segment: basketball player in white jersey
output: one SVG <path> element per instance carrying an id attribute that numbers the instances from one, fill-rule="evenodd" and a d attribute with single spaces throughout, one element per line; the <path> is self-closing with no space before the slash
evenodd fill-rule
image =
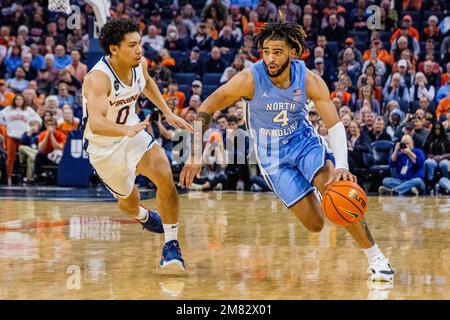
<path id="1" fill-rule="evenodd" d="M 165 241 L 160 266 L 166 269 L 185 269 L 184 263 L 177 238 L 179 213 L 179 201 L 170 166 L 163 149 L 150 134 L 145 131 L 150 122 L 148 117 L 141 123 L 135 111 L 135 104 L 141 93 L 153 102 L 164 114 L 169 124 L 176 128 L 182 128 L 192 132 L 192 127 L 181 118 L 172 113 L 163 98 L 155 82 L 148 74 L 146 59 L 142 57 L 141 38 L 138 32 L 138 26 L 125 19 L 115 19 L 107 22 L 101 30 L 99 40 L 105 54 L 85 77 L 82 94 L 83 100 L 83 114 L 84 146 L 93 167 L 104 184 L 117 199 L 119 208 L 125 213 L 137 220 L 150 232 L 165 233 Z M 140 197 L 138 190 L 134 183 L 136 174 L 144 175 L 154 182 L 157 187 L 156 203 L 162 217 L 156 212 L 139 205 Z"/>

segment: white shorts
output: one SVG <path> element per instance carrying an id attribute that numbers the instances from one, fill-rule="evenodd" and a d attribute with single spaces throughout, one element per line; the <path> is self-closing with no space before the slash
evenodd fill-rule
<path id="1" fill-rule="evenodd" d="M 117 198 L 128 198 L 133 189 L 136 175 L 136 168 L 143 155 L 157 142 L 152 136 L 145 131 L 141 131 L 135 137 L 126 137 L 111 146 L 106 147 L 95 145 L 95 143 L 89 142 L 87 148 L 89 159 L 95 171 L 101 180 L 112 194 Z"/>

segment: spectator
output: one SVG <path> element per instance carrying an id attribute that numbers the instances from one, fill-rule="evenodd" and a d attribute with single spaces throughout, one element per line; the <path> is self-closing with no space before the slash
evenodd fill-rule
<path id="1" fill-rule="evenodd" d="M 44 105 L 45 111 L 50 111 L 53 117 L 54 117 L 58 120 L 56 121 L 61 121 L 63 118 L 62 112 L 60 108 L 58 106 L 58 97 L 54 95 L 50 95 L 45 99 L 45 103 Z"/>
<path id="2" fill-rule="evenodd" d="M 168 26 L 175 26 L 178 32 L 179 38 L 182 39 L 186 39 L 190 37 L 191 35 L 191 31 L 190 27 L 191 25 L 185 22 L 182 16 L 181 11 L 177 9 L 172 12 L 172 23 Z"/>
<path id="3" fill-rule="evenodd" d="M 200 75 L 202 74 L 202 62 L 200 58 L 200 49 L 197 47 L 193 47 L 191 51 L 190 52 L 189 56 L 184 59 L 181 66 L 181 70 L 182 72 L 193 73 Z"/>
<path id="4" fill-rule="evenodd" d="M 178 83 L 174 80 L 170 80 L 168 87 L 168 92 L 163 94 L 163 96 L 165 100 L 170 99 L 175 99 L 178 112 L 182 112 L 181 111 L 184 107 L 186 99 L 185 94 L 181 91 L 179 91 Z"/>
<path id="5" fill-rule="evenodd" d="M 436 88 L 438 85 L 439 87 L 439 70 L 435 71 L 434 70 L 432 61 L 425 61 L 423 64 L 423 73 L 426 78 L 428 83 Z M 433 100 L 434 96 L 432 99 L 429 100 Z"/>
<path id="6" fill-rule="evenodd" d="M 447 133 L 449 133 L 450 131 L 450 108 L 448 109 L 447 109 L 446 113 L 446 117 L 445 121 L 442 122 L 443 125 Z"/>
<path id="7" fill-rule="evenodd" d="M 439 168 L 441 172 L 441 176 L 448 178 L 449 163 L 450 155 L 450 142 L 445 131 L 444 126 L 440 123 L 436 122 L 433 126 L 424 146 L 424 151 L 427 157 L 425 161 L 425 177 L 428 190 L 435 186 L 435 174 L 436 168 L 440 167 Z"/>
<path id="8" fill-rule="evenodd" d="M 184 5 L 181 11 L 182 19 L 182 21 L 186 24 L 190 31 L 190 33 L 192 36 L 195 32 L 195 25 L 199 23 L 200 19 L 196 14 L 195 10 L 191 4 L 188 4 Z"/>
<path id="9" fill-rule="evenodd" d="M 376 52 L 377 56 L 377 59 L 385 63 L 386 64 L 390 64 L 391 62 L 391 57 L 388 51 L 383 48 L 383 44 L 381 40 L 379 39 L 379 35 L 372 40 L 371 41 L 371 47 L 364 52 L 363 57 L 365 61 L 373 59 L 373 57 L 372 50 Z"/>
<path id="10" fill-rule="evenodd" d="M 73 108 L 74 106 L 74 97 L 68 93 L 68 86 L 66 83 L 62 82 L 58 84 L 58 93 L 57 97 L 58 101 L 58 107 L 61 108 L 64 104 L 68 104 L 69 106 Z"/>
<path id="11" fill-rule="evenodd" d="M 381 114 L 381 110 L 379 102 L 375 99 L 374 93 L 373 89 L 370 86 L 366 85 L 359 90 L 359 97 L 357 101 L 356 102 L 356 106 L 355 110 L 357 111 L 361 109 L 364 101 L 366 100 L 370 102 L 372 107 L 372 111 L 374 111 L 377 115 Z"/>
<path id="12" fill-rule="evenodd" d="M 389 123 L 387 127 L 386 128 L 386 132 L 390 135 L 392 140 L 396 142 L 397 133 L 402 127 L 403 120 L 404 114 L 399 108 L 399 105 L 397 101 L 392 101 L 388 103 L 388 111 L 391 107 L 392 109 L 393 110 L 387 112 L 389 112 Z"/>
<path id="13" fill-rule="evenodd" d="M 441 86 L 445 85 L 445 82 L 446 84 L 449 77 L 450 71 L 450 63 L 449 61 L 446 65 L 446 72 L 443 72 L 441 75 L 440 83 L 439 86 Z"/>
<path id="14" fill-rule="evenodd" d="M 413 101 L 419 101 L 421 97 L 425 97 L 430 101 L 434 100 L 435 93 L 435 89 L 433 85 L 428 83 L 428 81 L 424 74 L 422 72 L 418 72 L 415 76 L 415 83 L 412 87 L 411 85 L 410 94 L 410 100 Z"/>
<path id="15" fill-rule="evenodd" d="M 394 100 L 398 102 L 400 106 L 403 111 L 408 111 L 409 101 L 410 103 L 408 90 L 405 86 L 401 85 L 401 77 L 399 73 L 394 73 L 390 81 L 388 80 L 385 87 L 383 91 L 384 102 L 386 105 L 389 101 Z"/>
<path id="16" fill-rule="evenodd" d="M 164 47 L 169 50 L 173 50 L 184 51 L 186 47 L 185 42 L 181 39 L 179 37 L 178 31 L 175 25 L 170 25 L 167 27 L 167 31 L 165 43 Z"/>
<path id="17" fill-rule="evenodd" d="M 167 26 L 162 20 L 160 12 L 157 10 L 152 10 L 150 18 L 150 25 L 154 25 L 157 28 L 158 32 L 159 35 L 164 34 L 166 34 Z"/>
<path id="18" fill-rule="evenodd" d="M 213 41 L 211 37 L 207 32 L 207 27 L 205 23 L 201 22 L 197 27 L 197 33 L 189 40 L 190 42 L 190 47 L 196 47 L 203 51 L 210 51 L 213 45 Z"/>
<path id="19" fill-rule="evenodd" d="M 197 113 L 196 109 L 192 107 L 187 107 L 186 110 L 184 119 L 189 123 L 192 125 L 193 125 L 197 117 Z"/>
<path id="20" fill-rule="evenodd" d="M 380 30 L 389 32 L 393 33 L 395 30 L 396 23 L 394 19 L 391 18 L 388 14 L 389 9 L 384 8 L 386 7 L 381 7 L 380 10 Z"/>
<path id="21" fill-rule="evenodd" d="M 345 32 L 344 28 L 338 25 L 338 16 L 335 14 L 330 14 L 328 17 L 328 26 L 324 28 L 322 32 L 325 36 L 327 40 L 327 41 L 331 41 L 344 42 Z"/>
<path id="22" fill-rule="evenodd" d="M 406 49 L 413 50 L 414 55 L 415 59 L 417 59 L 420 53 L 420 46 L 418 41 L 414 38 L 407 35 L 407 31 L 406 29 L 402 29 L 403 33 L 397 38 L 394 41 L 391 46 L 391 54 L 393 61 L 398 61 L 400 58 L 401 52 Z"/>
<path id="23" fill-rule="evenodd" d="M 13 171 L 17 150 L 20 144 L 20 140 L 25 132 L 29 130 L 29 122 L 33 119 L 41 121 L 39 116 L 32 108 L 28 107 L 24 104 L 24 99 L 21 94 L 17 94 L 14 98 L 12 106 L 7 107 L 0 112 L 0 124 L 5 125 L 7 132 L 6 138 L 7 154 L 7 171 L 8 185 L 12 184 L 11 176 Z"/>
<path id="24" fill-rule="evenodd" d="M 319 126 L 320 117 L 314 105 L 311 105 L 308 112 L 308 119 L 310 122 L 316 133 L 318 132 Z"/>
<path id="25" fill-rule="evenodd" d="M 438 104 L 441 100 L 442 99 L 448 97 L 450 86 L 450 77 L 449 77 L 446 84 L 441 86 L 437 92 L 436 97 L 436 101 Z"/>
<path id="26" fill-rule="evenodd" d="M 23 62 L 22 57 L 22 51 L 20 47 L 19 46 L 15 46 L 11 48 L 11 53 L 5 57 L 4 62 L 6 69 L 7 74 L 10 75 L 14 74 L 17 68 L 22 65 Z"/>
<path id="27" fill-rule="evenodd" d="M 79 51 L 75 50 L 74 49 L 71 53 L 71 64 L 66 67 L 65 69 L 69 71 L 71 75 L 75 77 L 77 80 L 82 81 L 87 73 L 87 65 L 83 63 L 80 61 L 81 57 Z"/>
<path id="28" fill-rule="evenodd" d="M 61 70 L 65 68 L 71 64 L 72 63 L 72 59 L 70 55 L 66 54 L 65 49 L 63 45 L 58 45 L 55 47 L 54 66 L 56 69 Z"/>
<path id="29" fill-rule="evenodd" d="M 430 16 L 429 15 L 427 22 L 428 26 L 424 28 L 423 32 L 424 38 L 425 39 L 432 39 L 436 41 L 440 41 L 440 31 L 438 25 L 439 22 L 437 17 L 434 15 Z"/>
<path id="30" fill-rule="evenodd" d="M 211 2 L 204 7 L 201 13 L 201 20 L 204 21 L 208 18 L 212 16 L 211 12 L 211 8 L 215 8 L 214 9 L 217 13 L 216 12 L 219 21 L 224 21 L 228 14 L 228 9 L 222 4 L 220 0 L 211 0 Z"/>
<path id="31" fill-rule="evenodd" d="M 226 67 L 226 65 L 224 61 L 221 57 L 221 53 L 219 48 L 215 46 L 211 49 L 211 53 L 209 57 L 205 59 L 203 71 L 205 73 L 223 73 Z"/>
<path id="32" fill-rule="evenodd" d="M 57 69 L 54 65 L 54 55 L 49 53 L 47 54 L 46 54 L 44 58 L 45 62 L 45 67 L 44 69 L 48 71 L 48 79 L 50 82 L 54 82 L 57 78 L 59 74 L 59 69 Z"/>
<path id="33" fill-rule="evenodd" d="M 149 70 L 149 74 L 155 81 L 160 87 L 167 87 L 172 78 L 172 74 L 170 70 L 166 67 L 162 65 L 162 57 L 159 55 L 154 59 L 152 68 Z"/>
<path id="34" fill-rule="evenodd" d="M 228 178 L 225 172 L 225 167 L 224 146 L 221 134 L 214 131 L 210 135 L 208 141 L 206 142 L 203 154 L 203 158 L 205 164 L 200 174 L 200 178 L 195 178 L 193 186 L 193 190 L 222 190 L 224 185 L 228 184 Z"/>
<path id="35" fill-rule="evenodd" d="M 225 55 L 229 53 L 231 49 L 232 50 L 237 50 L 240 46 L 240 44 L 235 36 L 233 35 L 231 27 L 227 26 L 224 26 L 222 30 L 223 34 L 218 39 L 215 43 L 215 46 L 219 47 L 221 54 Z"/>
<path id="36" fill-rule="evenodd" d="M 334 78 L 331 77 L 331 72 L 329 72 L 326 68 L 323 57 L 316 57 L 314 60 L 314 69 L 311 71 L 316 71 L 316 74 L 320 76 L 324 80 L 330 90 L 332 87 L 332 83 L 334 79 Z"/>
<path id="37" fill-rule="evenodd" d="M 300 20 L 302 13 L 301 7 L 293 3 L 293 0 L 285 0 L 286 12 L 285 21 L 294 22 L 296 22 Z"/>
<path id="38" fill-rule="evenodd" d="M 310 15 L 312 14 L 304 14 L 303 17 L 303 27 L 306 34 L 306 41 L 315 43 L 317 40 L 317 29 L 314 27 L 313 22 L 313 17 Z"/>
<path id="39" fill-rule="evenodd" d="M 353 120 L 350 114 L 350 113 L 348 114 L 343 114 L 340 118 L 344 126 L 347 136 L 351 135 L 350 134 L 350 127 L 351 123 Z"/>
<path id="40" fill-rule="evenodd" d="M 223 84 L 227 82 L 238 73 L 237 72 L 233 67 L 227 67 L 224 72 L 220 80 L 220 84 Z"/>
<path id="41" fill-rule="evenodd" d="M 401 140 L 401 142 L 397 142 L 390 158 L 390 165 L 395 173 L 394 177 L 388 177 L 383 179 L 383 182 L 379 189 L 379 194 L 404 195 L 410 192 L 417 196 L 421 192 L 425 191 L 425 185 L 423 180 L 424 174 L 424 166 L 425 156 L 422 150 L 419 148 L 414 147 L 414 143 L 412 137 L 408 135 L 404 135 Z"/>
<path id="42" fill-rule="evenodd" d="M 411 120 L 413 124 L 414 132 L 414 143 L 418 148 L 422 148 L 423 149 L 425 145 L 425 142 L 430 132 L 430 130 L 426 128 L 424 128 L 424 124 L 422 119 L 416 116 L 411 116 Z"/>
<path id="43" fill-rule="evenodd" d="M 450 109 L 450 89 L 449 87 L 447 97 L 441 99 L 436 110 L 436 116 L 439 121 L 441 118 L 441 117 L 445 116 L 446 112 Z"/>
<path id="44" fill-rule="evenodd" d="M 161 57 L 163 66 L 167 67 L 167 68 L 173 72 L 176 71 L 177 68 L 175 59 L 170 56 L 170 54 L 169 50 L 165 49 L 162 49 L 160 52 Z"/>
<path id="45" fill-rule="evenodd" d="M 38 137 L 41 130 L 41 125 L 42 121 L 35 119 L 31 119 L 29 122 L 29 127 L 28 131 L 23 134 L 21 139 L 19 148 L 18 148 L 20 163 L 26 167 L 26 176 L 22 182 L 28 183 L 32 183 L 34 178 L 34 169 L 35 159 L 37 152 Z"/>
<path id="46" fill-rule="evenodd" d="M 374 127 L 375 119 L 377 116 L 376 112 L 375 114 L 371 109 L 371 111 L 366 113 L 365 117 L 362 118 L 360 124 L 362 129 L 362 133 L 367 135 L 371 132 L 372 132 Z"/>
<path id="47" fill-rule="evenodd" d="M 7 90 L 7 83 L 4 79 L 0 79 L 0 109 L 12 105 L 15 95 L 14 93 Z"/>
<path id="48" fill-rule="evenodd" d="M 370 145 L 370 141 L 367 135 L 361 132 L 361 127 L 358 121 L 351 121 L 348 139 L 348 160 L 350 172 L 357 176 L 358 181 L 364 181 L 363 178 L 364 177 L 373 161 L 373 157 Z"/>
<path id="49" fill-rule="evenodd" d="M 383 117 L 381 116 L 377 116 L 374 123 L 373 129 L 369 132 L 368 131 L 368 136 L 371 142 L 384 140 L 391 141 L 392 137 L 388 134 L 387 133 L 385 129 L 385 121 Z"/>
<path id="50" fill-rule="evenodd" d="M 20 93 L 25 89 L 28 87 L 29 81 L 25 79 L 25 73 L 23 68 L 22 67 L 18 67 L 15 72 L 15 77 L 13 78 L 9 78 L 7 81 L 8 87 L 12 89 L 15 93 Z"/>
<path id="51" fill-rule="evenodd" d="M 354 54 L 356 62 L 362 63 L 363 61 L 361 52 L 356 48 L 354 39 L 350 37 L 349 37 L 345 39 L 344 45 L 345 45 L 344 49 L 341 50 L 338 55 L 338 62 L 340 62 L 342 61 L 344 56 L 344 52 L 349 48 L 351 48 Z"/>
<path id="52" fill-rule="evenodd" d="M 422 96 L 419 100 L 419 102 L 418 107 L 413 109 L 413 111 L 416 111 L 420 109 L 424 111 L 422 112 L 430 111 L 430 102 L 426 96 Z"/>
<path id="53" fill-rule="evenodd" d="M 420 40 L 419 38 L 419 34 L 418 30 L 413 27 L 412 24 L 412 19 L 410 15 L 405 15 L 403 18 L 402 26 L 406 28 L 408 35 L 415 38 L 418 42 Z M 391 45 L 394 41 L 394 40 L 398 38 L 402 32 L 401 28 L 398 28 L 392 35 L 390 39 L 390 40 Z"/>
<path id="54" fill-rule="evenodd" d="M 70 105 L 66 104 L 65 103 L 62 107 L 63 120 L 57 121 L 57 128 L 61 131 L 65 133 L 67 135 L 70 131 L 77 130 L 80 122 L 80 119 L 75 117 L 72 109 Z"/>
<path id="55" fill-rule="evenodd" d="M 61 158 L 65 142 L 67 138 L 66 134 L 65 134 L 57 128 L 57 123 L 55 117 L 49 117 L 44 122 L 46 129 L 39 134 L 38 141 L 38 152 L 35 159 L 35 180 L 39 180 L 40 177 L 43 172 L 43 166 L 46 165 L 58 163 Z"/>
<path id="56" fill-rule="evenodd" d="M 347 48 L 344 53 L 343 58 L 343 62 L 345 62 L 347 67 L 347 73 L 350 77 L 354 86 L 357 84 L 357 80 L 361 73 L 361 64 L 357 61 L 355 60 L 355 56 L 354 52 L 352 48 Z"/>
<path id="57" fill-rule="evenodd" d="M 240 9 L 239 5 L 235 4 L 232 4 L 230 8 L 230 15 L 236 27 L 240 28 L 243 32 L 245 35 L 248 31 L 248 20 L 246 16 L 240 13 Z M 275 6 L 273 6 L 273 15 L 275 18 L 277 10 Z M 268 6 L 265 7 L 268 8 Z"/>
<path id="58" fill-rule="evenodd" d="M 149 25 L 147 30 L 147 34 L 142 37 L 141 45 L 142 45 L 145 50 L 149 47 L 156 52 L 160 52 L 164 47 L 165 41 L 164 43 L 164 38 L 160 35 L 158 34 L 158 30 L 156 26 L 152 25 Z"/>
<path id="59" fill-rule="evenodd" d="M 314 49 L 314 57 L 318 57 L 319 56 L 323 57 L 328 69 L 334 73 L 334 69 L 336 65 L 337 61 L 337 57 L 336 53 L 331 50 L 327 45 L 328 41 L 325 35 L 318 35 L 317 40 L 317 45 Z"/>

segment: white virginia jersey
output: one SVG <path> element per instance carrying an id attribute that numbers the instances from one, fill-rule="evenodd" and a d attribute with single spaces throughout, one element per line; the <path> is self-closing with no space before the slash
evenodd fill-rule
<path id="1" fill-rule="evenodd" d="M 108 75 L 111 83 L 111 91 L 108 100 L 109 106 L 106 117 L 109 120 L 119 124 L 133 125 L 139 123 L 139 119 L 136 113 L 135 105 L 146 84 L 142 68 L 142 64 L 132 69 L 133 77 L 132 85 L 128 86 L 121 81 L 114 71 L 108 60 L 108 56 L 103 56 L 90 71 L 96 70 L 100 70 Z M 84 130 L 84 138 L 86 143 L 102 146 L 110 146 L 122 140 L 123 136 L 116 137 L 104 136 L 92 133 L 89 124 L 89 117 L 87 107 L 87 100 L 84 94 L 84 86 L 82 95 L 83 103 L 83 109 L 82 130 Z"/>

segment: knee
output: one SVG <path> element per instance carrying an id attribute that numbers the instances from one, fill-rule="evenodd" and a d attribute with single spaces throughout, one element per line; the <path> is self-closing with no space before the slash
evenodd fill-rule
<path id="1" fill-rule="evenodd" d="M 321 232 L 324 226 L 324 220 L 322 219 L 319 220 L 314 222 L 314 223 L 306 225 L 305 226 L 308 230 L 309 231 L 313 233 L 317 233 Z"/>
<path id="2" fill-rule="evenodd" d="M 443 170 L 448 170 L 448 160 L 441 160 L 439 164 L 439 167 Z"/>
<path id="3" fill-rule="evenodd" d="M 436 160 L 429 158 L 430 159 L 426 159 L 424 164 L 427 166 L 433 166 L 437 164 Z"/>

